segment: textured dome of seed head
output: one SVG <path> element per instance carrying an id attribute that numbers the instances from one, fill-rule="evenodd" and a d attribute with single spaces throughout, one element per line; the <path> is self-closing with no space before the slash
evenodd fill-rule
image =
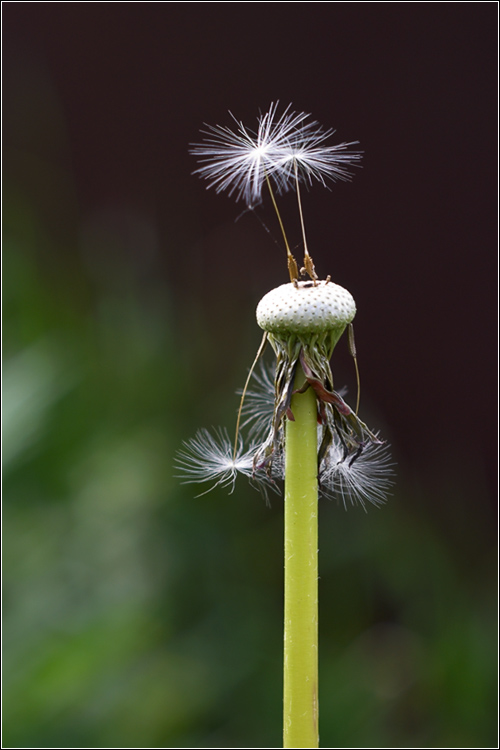
<path id="1" fill-rule="evenodd" d="M 257 322 L 263 330 L 276 334 L 309 334 L 320 333 L 340 328 L 344 329 L 354 318 L 356 311 L 354 299 L 346 289 L 329 281 L 320 281 L 315 284 L 311 281 L 302 281 L 297 284 L 287 283 L 272 290 L 264 296 L 257 306 Z"/>

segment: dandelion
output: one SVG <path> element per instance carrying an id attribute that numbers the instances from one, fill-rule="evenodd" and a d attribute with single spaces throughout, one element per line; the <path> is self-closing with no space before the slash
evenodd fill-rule
<path id="1" fill-rule="evenodd" d="M 255 129 L 249 128 L 233 116 L 234 126 L 206 126 L 204 143 L 195 145 L 191 150 L 202 165 L 195 172 L 218 192 L 225 191 L 253 207 L 262 200 L 264 185 L 272 202 L 284 240 L 290 281 L 268 292 L 257 305 L 257 322 L 265 334 L 242 392 L 233 445 L 224 429 L 213 434 L 203 429 L 180 450 L 176 465 L 184 482 L 211 482 L 211 488 L 228 486 L 233 493 L 237 474 L 242 474 L 265 492 L 284 479 L 285 521 L 284 747 L 304 748 L 318 747 L 317 684 L 317 538 L 318 496 L 337 497 L 343 505 L 383 505 L 392 485 L 392 467 L 385 442 L 358 417 L 359 392 L 355 411 L 346 402 L 341 392 L 335 389 L 330 362 L 334 349 L 346 329 L 358 376 L 352 324 L 357 308 L 351 293 L 327 277 L 319 280 L 307 243 L 299 185 L 350 179 L 350 167 L 358 165 L 362 152 L 350 149 L 357 141 L 328 145 L 334 130 L 325 129 L 303 112 L 293 112 L 290 105 L 278 116 L 278 104 L 272 104 L 266 113 L 258 117 Z M 295 191 L 302 230 L 304 261 L 300 269 L 292 254 L 274 194 Z M 272 375 L 264 366 L 255 374 L 254 368 L 268 343 L 277 357 Z M 246 449 L 243 433 L 248 432 Z"/>

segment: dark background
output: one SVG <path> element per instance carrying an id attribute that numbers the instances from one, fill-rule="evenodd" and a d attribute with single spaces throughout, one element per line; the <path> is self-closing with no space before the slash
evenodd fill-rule
<path id="1" fill-rule="evenodd" d="M 222 490 L 197 499 L 171 475 L 175 450 L 201 426 L 225 424 L 232 433 L 237 396 L 260 340 L 253 309 L 265 292 L 288 279 L 279 232 L 269 204 L 257 210 L 269 233 L 243 205 L 210 190 L 191 173 L 197 164 L 187 151 L 203 124 L 230 124 L 229 110 L 248 126 L 277 99 L 337 130 L 333 142 L 358 140 L 365 156 L 351 183 L 312 187 L 303 198 L 309 244 L 318 272 L 349 288 L 357 303 L 356 337 L 362 382 L 361 416 L 389 439 L 397 466 L 396 492 L 384 509 L 366 514 L 323 503 L 320 525 L 321 746 L 483 746 L 496 744 L 495 542 L 496 538 L 497 3 L 3 3 L 4 137 L 4 300 L 5 742 L 12 747 L 277 747 L 281 741 L 282 506 L 276 498 L 270 510 L 242 480 L 230 498 Z M 291 243 L 300 246 L 300 228 L 293 194 L 279 201 Z M 334 356 L 335 381 L 356 388 L 345 342 Z"/>

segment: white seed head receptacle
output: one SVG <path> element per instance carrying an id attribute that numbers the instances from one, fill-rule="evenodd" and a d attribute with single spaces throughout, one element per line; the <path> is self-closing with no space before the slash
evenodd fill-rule
<path id="1" fill-rule="evenodd" d="M 257 306 L 257 322 L 262 329 L 278 336 L 293 334 L 300 336 L 311 334 L 320 334 L 339 329 L 343 331 L 348 324 L 352 322 L 356 312 L 356 306 L 352 295 L 344 288 L 329 281 L 300 281 L 296 284 L 292 283 L 284 284 L 272 290 L 264 296 Z"/>

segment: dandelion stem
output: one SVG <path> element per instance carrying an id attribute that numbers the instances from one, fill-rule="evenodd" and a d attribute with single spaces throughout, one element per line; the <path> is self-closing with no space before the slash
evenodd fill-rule
<path id="1" fill-rule="evenodd" d="M 310 387 L 303 393 L 296 393 L 292 396 L 291 407 L 295 421 L 287 420 L 285 442 L 285 608 L 284 647 L 284 748 L 318 748 L 318 742 L 318 493 L 317 468 L 317 408 L 314 390 Z M 299 389 L 306 380 L 300 366 L 295 379 L 295 388 Z"/>

